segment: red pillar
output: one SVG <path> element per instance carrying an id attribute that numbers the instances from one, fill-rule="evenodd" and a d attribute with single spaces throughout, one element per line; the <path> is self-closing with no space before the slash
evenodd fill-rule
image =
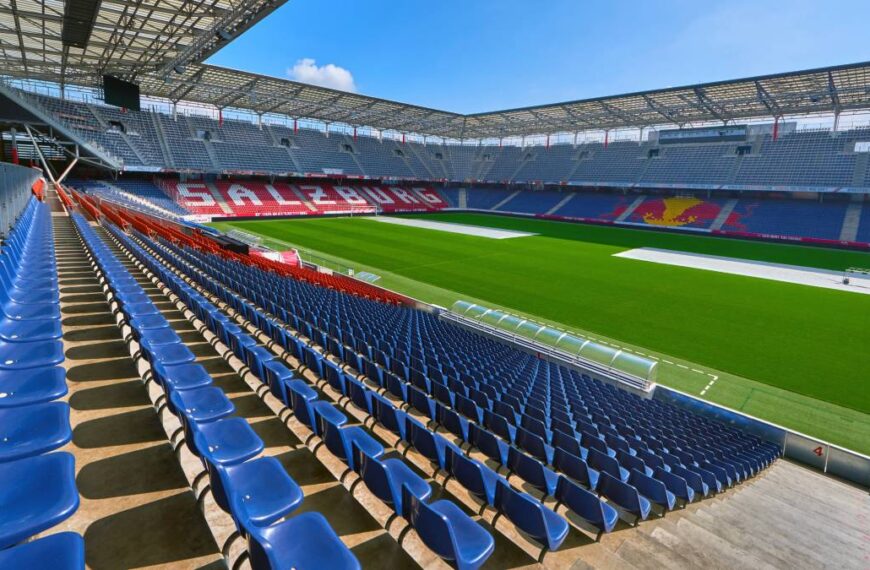
<path id="1" fill-rule="evenodd" d="M 550 145 L 550 135 L 547 135 L 546 140 L 546 144 L 545 148 L 548 149 L 549 149 Z"/>
<path id="2" fill-rule="evenodd" d="M 358 128 L 354 127 L 353 132 L 353 140 L 356 141 L 357 139 L 357 129 Z"/>
<path id="3" fill-rule="evenodd" d="M 12 164 L 18 165 L 19 163 L 19 156 L 17 148 L 14 145 L 11 150 L 11 158 Z"/>
<path id="4" fill-rule="evenodd" d="M 294 119 L 293 128 L 294 133 L 295 135 L 298 131 L 298 120 L 296 119 Z"/>
<path id="5" fill-rule="evenodd" d="M 609 141 L 609 131 L 605 131 L 604 147 L 605 149 L 608 147 Z"/>
<path id="6" fill-rule="evenodd" d="M 218 119 L 219 127 L 221 127 L 223 122 L 222 111 L 220 108 L 218 111 Z"/>
<path id="7" fill-rule="evenodd" d="M 773 141 L 777 141 L 778 137 L 779 123 L 779 117 L 777 116 L 774 123 L 773 130 Z"/>
<path id="8" fill-rule="evenodd" d="M 406 140 L 406 136 L 404 132 L 402 135 L 402 144 L 405 144 Z"/>

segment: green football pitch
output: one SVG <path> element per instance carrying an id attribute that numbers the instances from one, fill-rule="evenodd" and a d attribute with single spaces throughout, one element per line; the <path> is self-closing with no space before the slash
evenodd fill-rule
<path id="1" fill-rule="evenodd" d="M 837 250 L 477 214 L 441 214 L 428 219 L 535 233 L 528 237 L 500 240 L 383 223 L 366 218 L 347 218 L 251 221 L 214 224 L 222 230 L 237 229 L 260 235 L 274 249 L 300 248 L 303 255 L 322 265 L 370 272 L 380 276 L 377 284 L 447 308 L 460 299 L 534 318 L 659 360 L 658 382 L 703 398 L 864 453 L 870 453 L 870 295 L 833 290 L 614 257 L 616 253 L 642 246 L 838 270 L 848 267 L 870 267 L 870 254 Z"/>

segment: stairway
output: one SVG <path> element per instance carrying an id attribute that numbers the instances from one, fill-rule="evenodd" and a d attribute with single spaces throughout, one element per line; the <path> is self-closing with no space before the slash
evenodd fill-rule
<path id="1" fill-rule="evenodd" d="M 870 153 L 866 152 L 857 153 L 851 186 L 856 187 L 862 187 L 866 185 L 868 172 L 870 172 Z"/>
<path id="2" fill-rule="evenodd" d="M 712 230 L 720 230 L 724 225 L 735 208 L 738 202 L 738 199 L 731 199 L 723 206 L 716 218 L 711 225 L 709 229 Z"/>
<path id="3" fill-rule="evenodd" d="M 719 495 L 658 518 L 646 521 L 630 532 L 617 532 L 603 537 L 600 543 L 611 550 L 621 563 L 612 567 L 713 569 L 718 568 L 788 569 L 795 568 L 865 568 L 868 554 L 866 517 L 870 509 L 870 497 L 866 492 L 790 462 L 779 460 L 761 475 Z M 583 560 L 591 566 L 598 566 L 592 560 Z"/>
<path id="4" fill-rule="evenodd" d="M 548 215 L 552 215 L 556 213 L 560 209 L 573 199 L 576 194 L 575 192 L 569 192 L 562 200 L 545 213 Z"/>
<path id="5" fill-rule="evenodd" d="M 226 202 L 223 195 L 212 182 L 206 182 L 205 185 L 215 200 L 217 204 L 221 209 L 227 216 L 233 216 L 234 214 L 233 210 Z"/>
<path id="6" fill-rule="evenodd" d="M 630 217 L 630 216 L 641 204 L 645 200 L 645 196 L 640 195 L 614 220 L 617 222 L 623 222 Z"/>
<path id="7" fill-rule="evenodd" d="M 157 112 L 150 112 L 149 115 L 156 132 L 159 145 L 164 160 L 164 164 L 171 167 L 176 166 L 166 140 L 165 134 L 159 119 Z"/>
<path id="8" fill-rule="evenodd" d="M 462 188 L 458 190 L 458 196 L 457 198 L 458 202 L 457 207 L 460 209 L 468 209 L 467 195 L 468 189 Z"/>
<path id="9" fill-rule="evenodd" d="M 216 567 L 223 564 L 223 556 L 207 526 L 197 502 L 181 472 L 173 448 L 166 439 L 159 420 L 107 303 L 104 292 L 70 220 L 62 209 L 53 191 L 46 196 L 54 210 L 52 214 L 61 296 L 62 328 L 68 386 L 73 441 L 64 448 L 75 456 L 76 482 L 82 496 L 79 508 L 64 524 L 63 529 L 80 533 L 86 540 L 88 566 L 92 568 L 138 568 L 162 563 L 182 567 Z"/>
<path id="10" fill-rule="evenodd" d="M 863 201 L 854 201 L 849 204 L 845 213 L 841 231 L 839 238 L 842 241 L 856 241 L 862 216 Z"/>
<path id="11" fill-rule="evenodd" d="M 511 200 L 521 193 L 518 189 L 512 193 L 492 207 L 491 210 L 495 211 L 504 206 L 511 201 Z"/>

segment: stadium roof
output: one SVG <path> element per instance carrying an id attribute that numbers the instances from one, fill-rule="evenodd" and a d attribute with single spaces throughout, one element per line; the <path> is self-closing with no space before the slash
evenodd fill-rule
<path id="1" fill-rule="evenodd" d="M 0 3 L 0 60 L 3 74 L 75 85 L 91 86 L 100 85 L 100 76 L 104 73 L 135 81 L 148 74 L 165 73 L 174 67 L 201 61 L 283 4 L 284 0 L 7 0 Z"/>
<path id="2" fill-rule="evenodd" d="M 710 83 L 491 112 L 465 115 L 356 94 L 201 63 L 211 54 L 274 10 L 286 0 L 65 0 L 9 0 L 0 4 L 0 75 L 88 87 L 101 87 L 101 74 L 107 73 L 139 83 L 143 95 L 268 113 L 456 139 L 480 139 L 606 129 L 634 128 L 671 124 L 678 126 L 703 122 L 729 122 L 758 117 L 788 116 L 870 109 L 870 62 Z"/>

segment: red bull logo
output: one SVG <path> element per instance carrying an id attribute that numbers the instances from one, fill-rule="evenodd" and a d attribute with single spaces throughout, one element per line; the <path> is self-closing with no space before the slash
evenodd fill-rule
<path id="1" fill-rule="evenodd" d="M 632 221 L 642 221 L 648 225 L 668 227 L 680 227 L 690 225 L 707 225 L 715 220 L 720 211 L 720 205 L 692 197 L 675 197 L 660 199 L 647 199 L 637 207 L 631 216 Z"/>

